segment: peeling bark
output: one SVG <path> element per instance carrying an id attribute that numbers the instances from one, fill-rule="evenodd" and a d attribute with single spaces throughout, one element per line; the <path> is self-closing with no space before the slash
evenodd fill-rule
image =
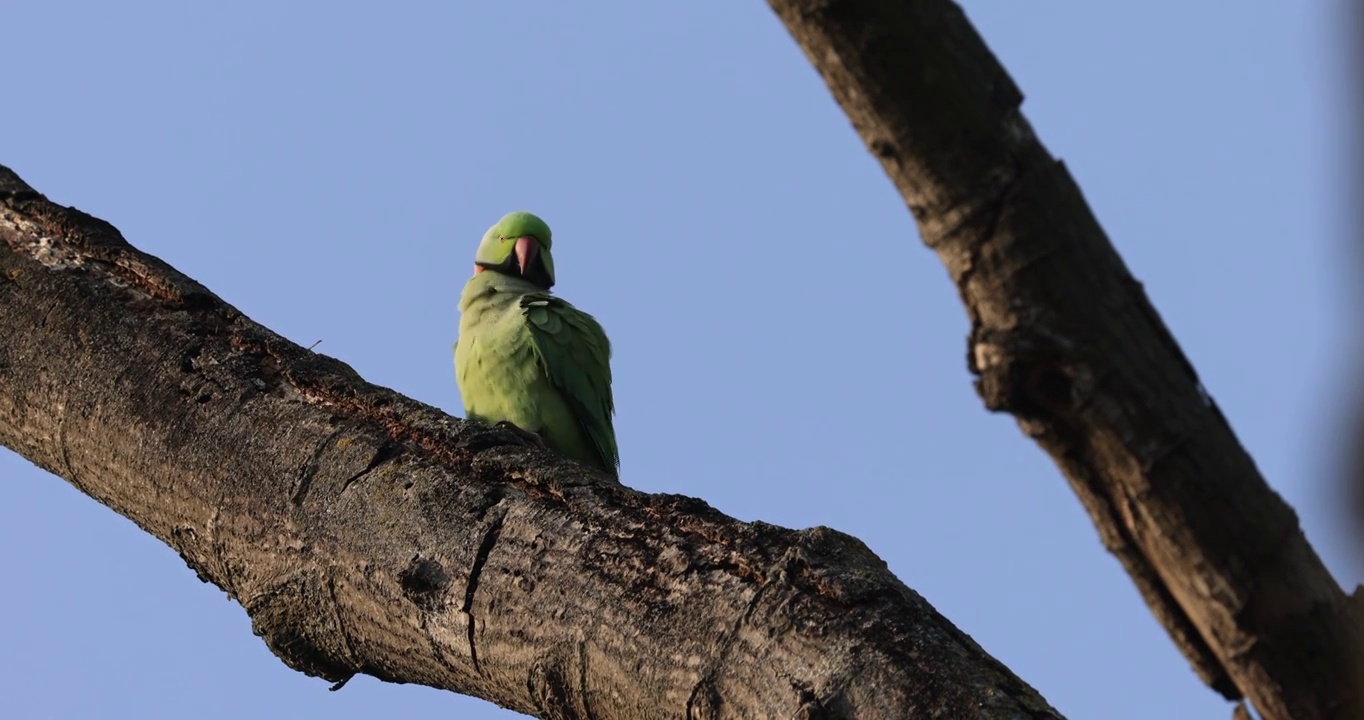
<path id="1" fill-rule="evenodd" d="M 955 4 L 947 0 L 768 0 L 907 202 L 925 242 L 945 264 L 965 304 L 971 326 L 967 360 L 987 409 L 1016 415 L 1020 428 L 1054 458 L 1089 513 L 1106 548 L 1119 559 L 1153 612 L 1203 680 L 1230 700 L 1246 695 L 1266 720 L 1350 719 L 1364 717 L 1364 691 L 1349 666 L 1358 663 L 1362 632 L 1344 594 L 1307 543 L 1294 513 L 1265 482 L 1151 304 L 1099 226 L 1066 168 L 1043 148 L 1020 110 L 1023 96 Z"/>
<path id="2" fill-rule="evenodd" d="M 54 204 L 0 166 L 0 443 L 64 479 L 174 548 L 197 573 L 241 603 L 268 647 L 291 668 L 341 684 L 357 673 L 453 690 L 542 718 L 1060 718 L 1042 698 L 904 585 L 857 539 L 825 528 L 797 531 L 731 519 L 694 498 L 638 493 L 504 431 L 461 420 L 367 382 L 341 362 L 304 349 L 263 328 L 167 264 L 128 245 L 112 225 Z"/>

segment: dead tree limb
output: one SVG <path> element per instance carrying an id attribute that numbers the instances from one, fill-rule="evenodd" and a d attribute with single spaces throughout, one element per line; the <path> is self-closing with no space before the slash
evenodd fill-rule
<path id="1" fill-rule="evenodd" d="M 1106 547 L 1119 559 L 1154 613 L 1203 679 L 1231 700 L 1246 695 L 1267 720 L 1354 719 L 1364 717 L 1363 691 L 1348 667 L 1358 660 L 1361 632 L 1342 592 L 1302 535 L 1295 513 L 1267 485 L 1151 304 L 1104 234 L 1066 168 L 1044 149 L 1020 111 L 1023 96 L 956 5 L 948 0 L 768 0 L 905 199 L 924 240 L 946 266 L 965 304 L 971 327 L 967 360 L 987 409 L 1015 414 L 1022 430 L 1053 457 L 1088 511 Z"/>
<path id="2" fill-rule="evenodd" d="M 272 651 L 296 670 L 341 683 L 358 673 L 453 690 L 542 718 L 1060 718 L 1041 697 L 894 577 L 881 560 L 855 538 L 824 528 L 799 531 L 733 520 L 694 498 L 637 493 L 498 430 L 454 418 L 364 380 L 342 362 L 309 352 L 263 328 L 167 264 L 133 248 L 107 223 L 50 202 L 0 166 L 0 443 L 64 479 L 173 547 L 198 574 L 239 601 Z"/>

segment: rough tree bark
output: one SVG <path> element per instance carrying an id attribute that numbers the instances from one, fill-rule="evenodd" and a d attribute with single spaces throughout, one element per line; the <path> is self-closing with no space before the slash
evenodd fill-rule
<path id="1" fill-rule="evenodd" d="M 1306 542 L 1293 511 L 1269 488 L 1147 298 L 1106 237 L 1066 169 L 1041 146 L 1020 110 L 1022 95 L 956 5 L 948 0 L 769 0 L 907 202 L 924 240 L 946 266 L 965 304 L 971 325 L 967 360 L 988 409 L 1015 414 L 1021 428 L 1056 461 L 1093 520 L 1105 545 L 1121 561 L 1147 603 L 1203 680 L 1231 700 L 1246 695 L 1267 720 L 1357 719 L 1364 716 L 1359 677 L 1351 672 L 1364 636 L 1343 592 Z"/>
<path id="2" fill-rule="evenodd" d="M 893 576 L 882 561 L 856 539 L 825 528 L 797 531 L 731 519 L 696 499 L 635 492 L 500 431 L 465 422 L 363 380 L 339 361 L 309 352 L 261 327 L 170 266 L 133 248 L 107 223 L 50 202 L 0 166 L 0 443 L 64 479 L 173 547 L 202 578 L 222 588 L 249 612 L 255 631 L 286 664 L 311 675 L 342 682 L 359 673 L 454 690 L 542 718 L 1060 718 L 1042 698 Z"/>

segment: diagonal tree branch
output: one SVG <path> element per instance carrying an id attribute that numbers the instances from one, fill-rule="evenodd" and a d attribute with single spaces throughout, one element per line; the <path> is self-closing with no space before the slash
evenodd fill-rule
<path id="1" fill-rule="evenodd" d="M 1267 720 L 1364 717 L 1364 691 L 1347 668 L 1358 661 L 1361 631 L 1343 593 L 1308 544 L 1291 509 L 1268 487 L 1162 321 L 1109 242 L 1064 166 L 1048 154 L 1019 110 L 1023 97 L 957 6 L 948 0 L 768 0 L 904 197 L 925 242 L 945 264 L 965 303 L 971 326 L 967 359 L 987 409 L 1015 414 L 1022 429 L 1055 459 L 1092 518 L 1105 545 L 1121 561 L 1147 603 L 1204 681 L 1231 700 L 1246 695 Z"/>
<path id="2" fill-rule="evenodd" d="M 453 690 L 544 718 L 1060 718 L 1040 696 L 895 578 L 880 559 L 855 538 L 824 528 L 797 531 L 731 519 L 696 499 L 636 492 L 502 432 L 460 420 L 361 379 L 340 361 L 311 353 L 263 328 L 160 260 L 131 248 L 109 224 L 47 200 L 0 166 L 0 443 L 63 478 L 174 548 L 197 573 L 241 603 L 270 649 L 292 668 L 340 683 L 359 673 Z"/>

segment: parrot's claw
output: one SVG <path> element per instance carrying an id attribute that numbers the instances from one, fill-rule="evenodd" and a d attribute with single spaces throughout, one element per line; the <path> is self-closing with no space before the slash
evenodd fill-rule
<path id="1" fill-rule="evenodd" d="M 506 430 L 528 442 L 529 444 L 541 447 L 548 447 L 540 435 L 533 432 L 525 430 L 508 421 L 501 421 L 496 423 L 496 427 Z"/>

